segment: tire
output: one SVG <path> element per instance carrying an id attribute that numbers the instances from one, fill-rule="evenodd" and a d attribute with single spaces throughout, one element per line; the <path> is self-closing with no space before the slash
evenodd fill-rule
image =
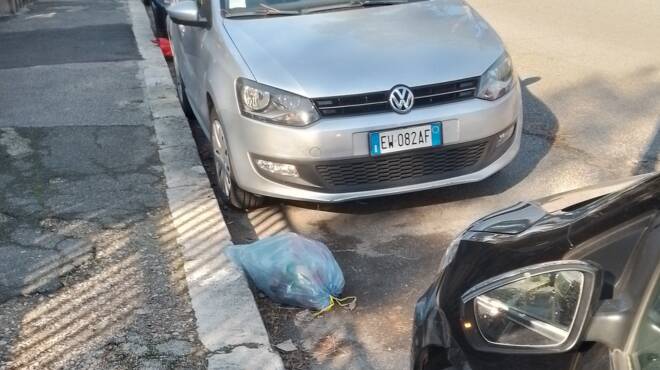
<path id="1" fill-rule="evenodd" d="M 217 114 L 213 109 L 210 113 L 211 128 L 210 126 L 211 136 L 212 152 L 213 156 L 215 179 L 219 189 L 220 197 L 223 203 L 242 210 L 258 208 L 264 203 L 264 197 L 253 194 L 240 188 L 234 179 L 226 138 Z"/>
<path id="2" fill-rule="evenodd" d="M 185 86 L 182 79 L 177 65 L 176 58 L 174 58 L 175 74 L 175 82 L 178 100 L 179 100 L 183 111 L 185 115 L 188 119 L 194 119 L 194 114 L 191 105 L 186 93 Z"/>

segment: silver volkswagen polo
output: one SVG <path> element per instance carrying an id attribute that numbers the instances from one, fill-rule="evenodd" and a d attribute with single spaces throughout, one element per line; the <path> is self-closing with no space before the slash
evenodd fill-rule
<path id="1" fill-rule="evenodd" d="M 331 202 L 402 193 L 483 180 L 511 162 L 519 149 L 523 123 L 520 87 L 504 45 L 492 28 L 467 4 L 460 0 L 186 0 L 170 5 L 168 27 L 173 47 L 179 96 L 186 114 L 194 115 L 213 144 L 216 171 L 225 202 L 241 209 L 259 206 L 264 196 L 321 202 Z"/>

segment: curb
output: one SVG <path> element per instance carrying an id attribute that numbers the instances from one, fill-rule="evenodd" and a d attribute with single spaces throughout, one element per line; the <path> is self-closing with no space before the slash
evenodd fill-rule
<path id="1" fill-rule="evenodd" d="M 272 350 L 268 335 L 245 276 L 241 270 L 225 256 L 224 249 L 232 244 L 231 239 L 212 189 L 198 155 L 192 133 L 179 103 L 169 69 L 159 48 L 153 46 L 150 41 L 154 36 L 145 10 L 140 0 L 128 0 L 127 4 L 138 48 L 144 60 L 139 62 L 144 81 L 145 103 L 149 106 L 166 182 L 166 193 L 170 211 L 183 257 L 187 285 L 196 319 L 198 337 L 208 351 L 208 369 L 229 370 L 248 369 L 281 370 L 285 368 L 278 354 Z"/>

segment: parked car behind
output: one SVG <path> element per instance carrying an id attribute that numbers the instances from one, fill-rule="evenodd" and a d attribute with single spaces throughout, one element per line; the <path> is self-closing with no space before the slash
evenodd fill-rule
<path id="1" fill-rule="evenodd" d="M 511 162 L 519 148 L 523 120 L 520 88 L 510 58 L 495 31 L 462 0 L 220 0 L 179 1 L 168 8 L 179 94 L 184 109 L 197 118 L 213 146 L 218 180 L 224 200 L 239 208 L 256 207 L 265 196 L 321 202 L 332 202 L 408 192 L 483 180 Z"/>
<path id="2" fill-rule="evenodd" d="M 548 197 L 534 202 L 522 202 L 478 220 L 452 242 L 441 261 L 439 275 L 416 305 L 411 360 L 413 369 L 465 369 L 560 370 L 564 369 L 623 370 L 660 370 L 660 173 L 602 185 Z"/>
<path id="3" fill-rule="evenodd" d="M 168 37 L 167 24 L 166 22 L 167 14 L 166 8 L 171 4 L 172 0 L 149 0 L 148 5 L 150 5 L 152 12 L 154 21 L 155 31 L 157 37 Z"/>

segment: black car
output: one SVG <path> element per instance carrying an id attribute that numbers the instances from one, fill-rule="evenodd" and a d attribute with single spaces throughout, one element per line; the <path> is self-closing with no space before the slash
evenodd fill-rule
<path id="1" fill-rule="evenodd" d="M 156 37 L 168 37 L 166 21 L 167 17 L 167 13 L 166 9 L 170 4 L 172 0 L 150 0 L 150 6 L 152 10 L 154 22 Z"/>
<path id="2" fill-rule="evenodd" d="M 444 369 L 526 369 L 660 370 L 660 174 L 653 174 L 557 195 L 532 202 L 523 202 L 478 220 L 450 244 L 442 260 L 439 275 L 416 305 L 411 360 L 413 370 Z"/>

